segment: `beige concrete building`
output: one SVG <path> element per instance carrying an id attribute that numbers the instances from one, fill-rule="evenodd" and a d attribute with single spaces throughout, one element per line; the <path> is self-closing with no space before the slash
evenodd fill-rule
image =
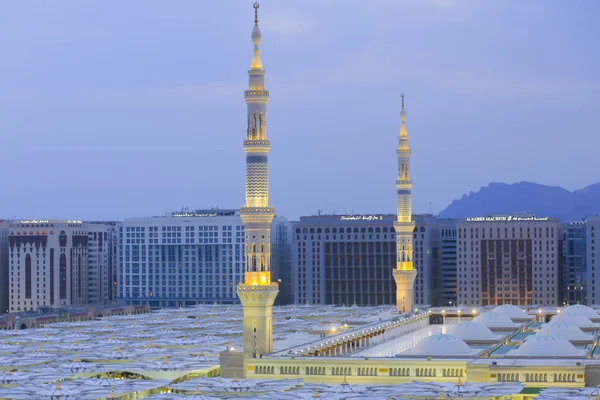
<path id="1" fill-rule="evenodd" d="M 524 306 L 528 305 L 551 306 L 559 306 L 562 234 L 560 221 L 545 217 L 540 217 L 524 214 L 516 214 L 462 219 L 457 224 L 457 300 L 459 305 L 472 306 L 482 306 L 510 304 Z"/>
<path id="2" fill-rule="evenodd" d="M 41 306 L 58 307 L 87 304 L 88 292 L 88 242 L 87 229 L 82 221 L 68 220 L 21 220 L 10 223 L 9 242 L 9 304 L 10 312 L 33 311 Z"/>

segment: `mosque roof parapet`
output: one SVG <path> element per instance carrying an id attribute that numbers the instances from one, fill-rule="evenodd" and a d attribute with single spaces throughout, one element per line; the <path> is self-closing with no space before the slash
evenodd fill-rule
<path id="1" fill-rule="evenodd" d="M 268 357 L 290 357 L 293 355 L 298 356 L 319 349 L 324 346 L 347 342 L 355 340 L 360 337 L 368 335 L 373 332 L 390 329 L 394 327 L 415 322 L 421 319 L 426 319 L 430 317 L 428 312 L 421 313 L 412 315 L 400 316 L 352 328 L 347 329 L 320 339 L 304 343 L 300 345 L 283 349 L 272 354 Z"/>

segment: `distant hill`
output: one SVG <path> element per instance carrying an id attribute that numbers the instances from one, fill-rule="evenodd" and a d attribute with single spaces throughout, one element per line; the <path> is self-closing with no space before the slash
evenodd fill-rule
<path id="1" fill-rule="evenodd" d="M 493 182 L 478 191 L 463 195 L 461 199 L 455 200 L 438 215 L 442 218 L 462 218 L 492 214 L 523 212 L 529 212 L 541 216 L 555 217 L 565 222 L 573 221 L 592 215 L 600 215 L 600 182 L 572 192 L 562 188 L 550 186 L 529 182 L 522 182 L 511 184 L 497 183 Z"/>

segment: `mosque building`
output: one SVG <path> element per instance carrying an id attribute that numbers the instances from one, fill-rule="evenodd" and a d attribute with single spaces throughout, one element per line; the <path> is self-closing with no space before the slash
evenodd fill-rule
<path id="1" fill-rule="evenodd" d="M 600 354 L 596 353 L 600 324 L 598 310 L 582 305 L 575 305 L 562 309 L 552 308 L 520 307 L 510 304 L 471 308 L 431 308 L 423 311 L 414 308 L 414 284 L 417 272 L 413 264 L 413 232 L 415 225 L 412 220 L 410 166 L 410 151 L 406 126 L 405 96 L 402 95 L 400 132 L 398 145 L 397 214 L 395 223 L 397 258 L 392 274 L 396 283 L 396 308 L 382 310 L 370 319 L 358 321 L 353 315 L 354 307 L 340 307 L 347 313 L 341 318 L 339 312 L 328 326 L 279 338 L 273 343 L 272 304 L 278 292 L 278 285 L 270 280 L 270 223 L 275 212 L 268 202 L 268 168 L 267 159 L 270 146 L 266 131 L 266 105 L 270 94 L 264 89 L 264 75 L 259 48 L 261 37 L 258 21 L 258 4 L 254 3 L 255 17 L 252 38 L 254 53 L 250 70 L 250 87 L 245 93 L 248 127 L 244 148 L 246 155 L 246 205 L 240 209 L 245 228 L 247 266 L 243 283 L 238 286 L 237 293 L 243 303 L 243 351 L 237 351 L 232 347 L 220 353 L 220 372 L 222 377 L 236 377 L 268 379 L 302 379 L 307 382 L 330 383 L 348 382 L 359 384 L 395 384 L 415 381 L 432 382 L 482 382 L 486 383 L 511 382 L 534 388 L 562 387 L 579 388 L 600 385 Z M 297 320 L 293 314 L 285 320 Z M 523 395 L 513 398 L 533 398 Z"/>

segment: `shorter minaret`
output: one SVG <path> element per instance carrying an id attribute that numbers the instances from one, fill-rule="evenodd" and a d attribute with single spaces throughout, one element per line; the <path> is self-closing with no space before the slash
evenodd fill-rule
<path id="1" fill-rule="evenodd" d="M 266 106 L 269 99 L 269 93 L 264 86 L 264 78 L 265 72 L 262 68 L 259 45 L 261 40 L 261 34 L 258 24 L 258 11 L 259 5 L 256 1 L 253 6 L 255 10 L 254 26 L 251 37 L 254 47 L 251 67 L 249 71 L 249 88 L 245 91 L 244 96 L 247 107 L 247 129 L 244 149 L 246 156 L 246 204 L 240 208 L 240 214 L 245 230 L 245 270 L 244 283 L 240 283 L 237 288 L 237 294 L 243 306 L 243 351 L 247 356 L 255 357 L 272 352 L 272 307 L 278 292 L 278 283 L 272 283 L 270 267 L 271 255 L 271 226 L 275 213 L 274 207 L 269 206 L 269 180 L 268 157 L 270 149 L 270 142 L 267 137 L 267 121 Z"/>
<path id="2" fill-rule="evenodd" d="M 408 137 L 406 129 L 406 115 L 404 104 L 405 95 L 402 94 L 401 124 L 398 147 L 396 151 L 398 162 L 398 177 L 396 181 L 397 197 L 397 220 L 394 224 L 396 239 L 397 267 L 393 272 L 393 276 L 396 283 L 396 308 L 398 312 L 409 313 L 413 311 L 414 293 L 414 283 L 417 273 L 413 266 L 413 233 L 415 225 L 412 219 L 412 182 L 410 178 L 410 163 L 411 151 L 408 144 Z"/>

